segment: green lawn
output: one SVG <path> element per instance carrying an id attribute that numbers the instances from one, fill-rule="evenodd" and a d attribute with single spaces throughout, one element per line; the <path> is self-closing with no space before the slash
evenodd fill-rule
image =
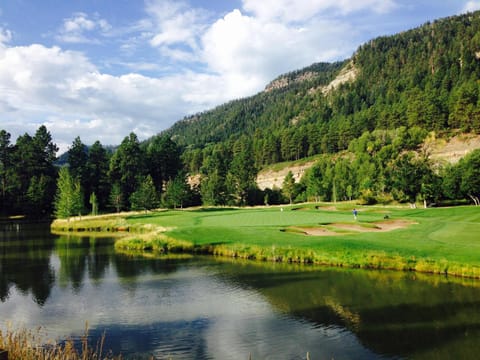
<path id="1" fill-rule="evenodd" d="M 217 248 L 213 252 L 223 255 L 262 259 L 321 263 L 346 266 L 401 269 L 453 274 L 454 275 L 480 277 L 480 207 L 458 207 L 448 208 L 414 209 L 382 207 L 364 207 L 359 209 L 359 220 L 354 222 L 350 205 L 343 205 L 343 210 L 326 210 L 318 209 L 313 205 L 284 207 L 282 212 L 279 207 L 246 209 L 211 209 L 161 212 L 146 215 L 132 216 L 126 220 L 131 224 L 153 224 L 173 229 L 164 234 L 171 239 L 182 240 L 193 244 L 197 248 Z M 403 229 L 399 229 L 388 232 L 359 232 L 334 229 L 341 234 L 334 236 L 312 236 L 304 234 L 294 229 L 328 226 L 333 223 L 368 225 L 382 220 L 386 213 L 391 220 L 402 219 L 416 223 Z"/>

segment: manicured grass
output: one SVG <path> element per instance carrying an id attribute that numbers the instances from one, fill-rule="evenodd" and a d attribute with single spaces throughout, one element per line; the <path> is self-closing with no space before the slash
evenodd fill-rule
<path id="1" fill-rule="evenodd" d="M 323 210 L 312 205 L 290 206 L 280 212 L 280 207 L 245 209 L 213 209 L 189 211 L 172 211 L 155 214 L 128 217 L 127 222 L 132 225 L 150 224 L 171 228 L 164 236 L 192 244 L 194 248 L 217 254 L 267 260 L 298 262 L 308 262 L 347 266 L 373 268 L 386 268 L 451 274 L 459 276 L 480 277 L 480 207 L 462 207 L 430 209 L 416 209 L 381 207 L 364 207 L 359 209 L 359 220 L 354 222 L 351 212 L 351 205 L 339 205 L 340 210 Z M 402 219 L 415 223 L 403 229 L 399 229 L 388 232 L 358 232 L 342 230 L 343 234 L 334 236 L 308 236 L 299 231 L 287 231 L 291 226 L 300 227 L 317 227 L 338 223 L 364 224 L 367 228 L 375 222 L 382 221 L 386 213 L 391 220 Z"/>
<path id="2" fill-rule="evenodd" d="M 194 252 L 261 260 L 289 262 L 301 262 L 353 267 L 420 271 L 467 277 L 480 278 L 480 207 L 462 207 L 419 209 L 380 206 L 360 207 L 357 222 L 353 219 L 351 203 L 335 204 L 308 204 L 282 207 L 248 208 L 243 209 L 227 208 L 214 208 L 141 213 L 54 223 L 51 227 L 63 227 L 70 231 L 108 231 L 123 230 L 129 234 L 116 242 L 116 248 L 124 250 L 164 252 Z M 387 214 L 390 222 L 401 221 L 409 223 L 407 227 L 390 231 L 379 231 L 378 226 Z M 307 233 L 323 234 L 325 236 L 312 236 Z"/>

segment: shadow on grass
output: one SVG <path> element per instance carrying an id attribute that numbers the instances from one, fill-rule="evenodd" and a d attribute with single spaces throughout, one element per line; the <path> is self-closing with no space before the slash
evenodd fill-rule
<path id="1" fill-rule="evenodd" d="M 194 212 L 214 212 L 231 211 L 238 210 L 237 208 L 225 207 L 213 207 L 209 208 L 202 208 L 195 210 L 192 211 Z"/>
<path id="2" fill-rule="evenodd" d="M 146 219 L 155 218 L 159 216 L 165 217 L 166 216 L 171 216 L 175 215 L 175 214 L 174 210 L 167 210 L 163 211 L 160 211 L 149 213 L 140 214 L 127 216 L 126 218 L 129 219 Z"/>

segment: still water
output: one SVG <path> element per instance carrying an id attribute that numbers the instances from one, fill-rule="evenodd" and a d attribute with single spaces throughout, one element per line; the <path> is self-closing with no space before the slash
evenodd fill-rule
<path id="1" fill-rule="evenodd" d="M 154 356 L 160 359 L 276 359 L 304 359 L 308 351 L 311 359 L 387 359 L 394 358 L 443 359 L 475 359 L 480 352 L 480 283 L 469 280 L 460 280 L 406 273 L 333 269 L 283 264 L 269 264 L 215 259 L 211 257 L 148 258 L 114 252 L 112 239 L 52 236 L 45 225 L 0 224 L 0 328 L 11 322 L 16 326 L 31 328 L 42 326 L 52 339 L 76 338 L 82 335 L 87 321 L 92 345 L 105 331 L 107 348 L 131 358 Z"/>

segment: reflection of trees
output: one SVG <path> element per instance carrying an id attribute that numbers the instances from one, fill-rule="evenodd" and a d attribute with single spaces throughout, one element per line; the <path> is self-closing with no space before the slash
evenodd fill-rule
<path id="1" fill-rule="evenodd" d="M 38 304 L 43 305 L 49 297 L 51 289 L 55 281 L 54 271 L 50 264 L 50 257 L 53 247 L 53 241 L 50 235 L 48 225 L 42 224 L 27 224 L 19 222 L 5 224 L 0 224 L 0 300 L 3 302 L 8 299 L 11 286 L 15 286 L 19 290 L 24 293 L 31 292 L 34 299 Z"/>
<path id="2" fill-rule="evenodd" d="M 318 325 L 327 327 L 338 326 L 350 330 L 370 350 L 386 355 L 407 357 L 420 354 L 436 354 L 440 348 L 443 357 L 469 358 L 469 352 L 478 347 L 477 339 L 480 335 L 480 302 L 478 298 L 480 291 L 479 287 L 465 286 L 447 281 L 439 281 L 435 283 L 430 279 L 414 273 L 393 272 L 314 269 L 297 272 L 293 266 L 288 269 L 277 264 L 273 266 L 239 265 L 225 266 L 221 276 L 246 288 L 254 289 L 266 297 L 271 304 L 281 311 Z"/>
<path id="3" fill-rule="evenodd" d="M 94 238 L 90 238 L 91 250 L 87 260 L 87 264 L 89 276 L 90 279 L 94 280 L 98 283 L 104 277 L 107 270 L 110 264 L 110 251 L 105 248 L 106 244 L 101 240 L 97 240 Z"/>
<path id="4" fill-rule="evenodd" d="M 70 236 L 61 236 L 56 242 L 55 249 L 60 261 L 59 278 L 60 286 L 66 286 L 70 283 L 74 291 L 79 291 L 82 287 L 88 271 L 88 277 L 97 283 L 103 278 L 110 263 L 111 243 L 111 239 L 97 239 L 93 237 L 86 237 Z"/>
<path id="5" fill-rule="evenodd" d="M 185 259 L 170 258 L 168 256 L 162 256 L 159 258 L 150 259 L 146 258 L 137 252 L 133 252 L 131 253 L 118 253 L 115 255 L 114 262 L 115 266 L 120 282 L 126 285 L 128 284 L 128 288 L 133 289 L 135 288 L 135 280 L 141 275 L 150 273 L 155 274 L 168 274 L 177 271 L 179 265 L 185 261 Z"/>

